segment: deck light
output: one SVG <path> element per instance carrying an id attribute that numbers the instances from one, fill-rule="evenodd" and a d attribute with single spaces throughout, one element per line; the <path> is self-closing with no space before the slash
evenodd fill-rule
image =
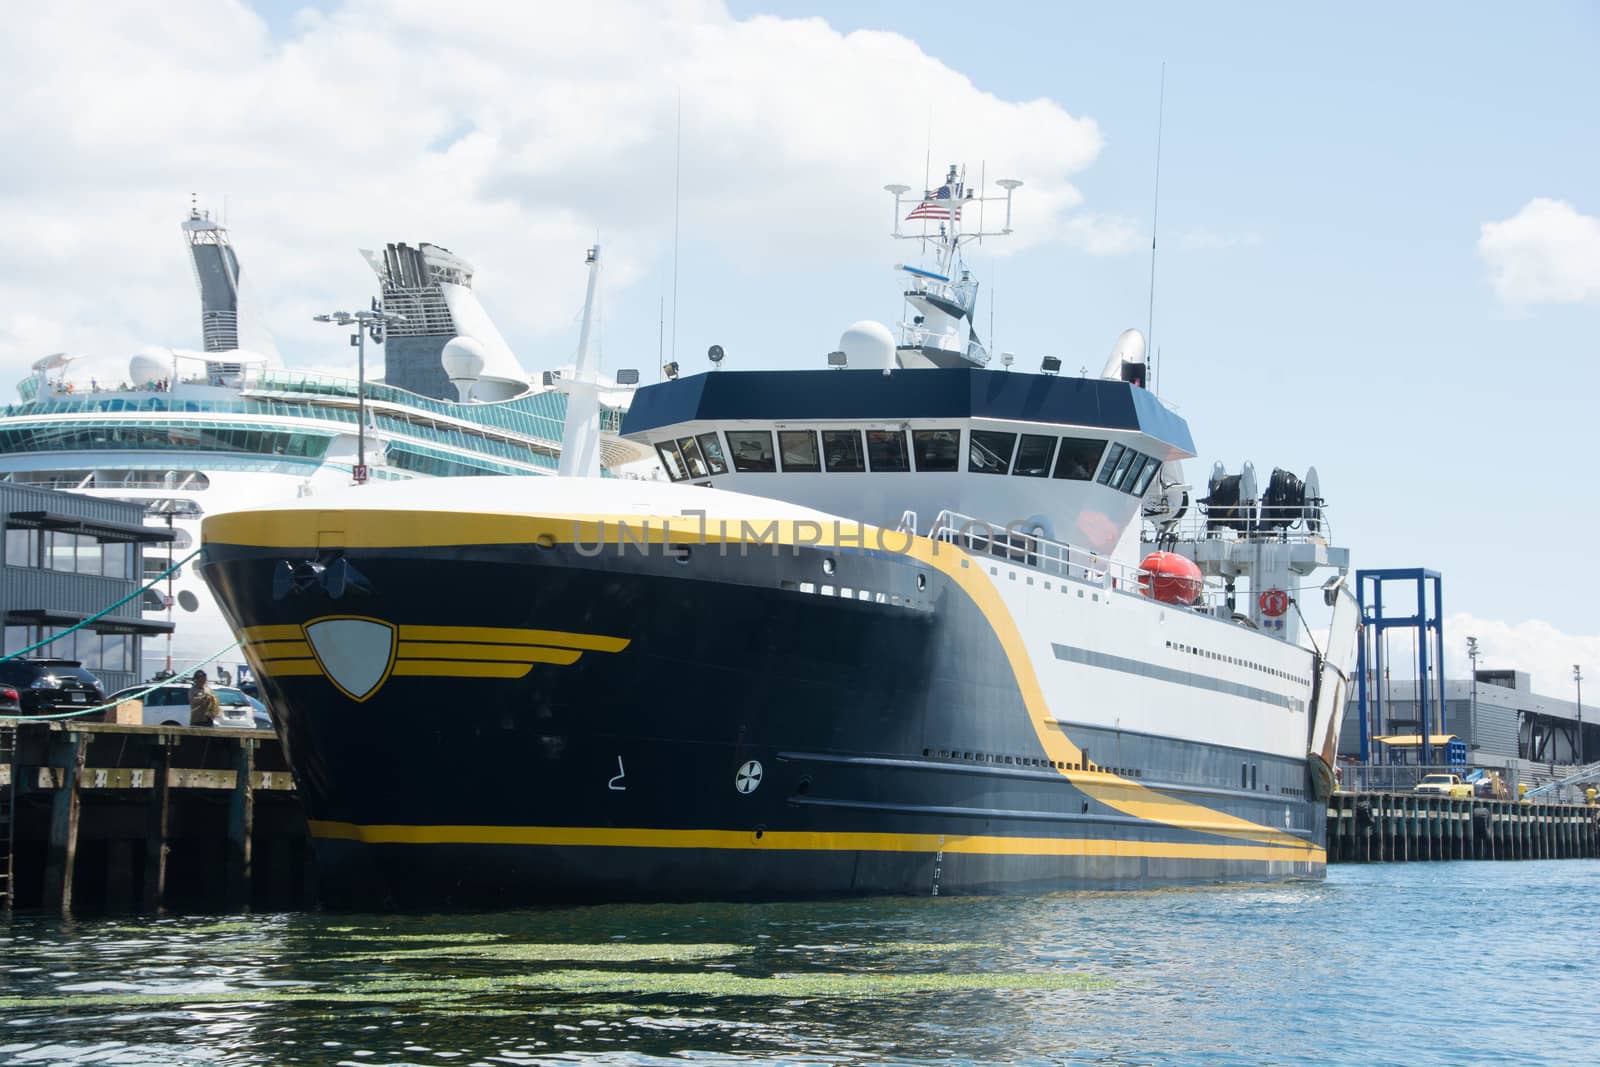
<path id="1" fill-rule="evenodd" d="M 349 326 L 354 323 L 357 328 L 351 339 L 352 345 L 358 348 L 358 456 L 353 475 L 353 480 L 359 484 L 366 482 L 368 473 L 365 461 L 365 405 L 364 350 L 365 340 L 369 336 L 374 344 L 382 344 L 389 324 L 405 322 L 405 315 L 384 311 L 375 297 L 371 309 L 352 313 L 341 310 L 313 316 L 313 321 Z"/>

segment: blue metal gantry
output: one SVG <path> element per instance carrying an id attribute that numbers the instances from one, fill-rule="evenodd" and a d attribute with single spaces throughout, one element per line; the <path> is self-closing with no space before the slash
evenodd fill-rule
<path id="1" fill-rule="evenodd" d="M 1360 743 L 1359 755 L 1362 765 L 1370 764 L 1372 725 L 1384 726 L 1389 720 L 1382 681 L 1389 664 L 1385 663 L 1383 635 L 1386 631 L 1397 628 L 1416 632 L 1417 670 L 1416 699 L 1421 765 L 1433 766 L 1432 733 L 1443 731 L 1444 717 L 1443 626 L 1441 580 L 1439 573 L 1420 568 L 1389 569 L 1357 570 L 1357 594 L 1362 630 L 1357 652 Z M 1405 583 L 1414 589 L 1390 595 L 1391 608 L 1409 607 L 1414 597 L 1415 615 L 1386 617 L 1384 613 L 1385 583 Z"/>

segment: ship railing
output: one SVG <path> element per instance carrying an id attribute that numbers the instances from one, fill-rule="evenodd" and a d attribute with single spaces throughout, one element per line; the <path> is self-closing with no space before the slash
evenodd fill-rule
<path id="1" fill-rule="evenodd" d="M 1332 533 L 1328 507 L 1324 504 L 1299 507 L 1273 507 L 1275 521 L 1263 522 L 1259 508 L 1246 517 L 1208 519 L 1199 509 L 1193 509 L 1176 524 L 1163 527 L 1158 516 L 1146 516 L 1146 522 L 1154 525 L 1156 533 L 1145 540 L 1166 542 L 1177 541 L 1232 540 L 1250 542 L 1303 543 L 1312 542 L 1332 545 L 1337 543 Z"/>
<path id="2" fill-rule="evenodd" d="M 912 281 L 906 296 L 924 295 L 962 309 L 970 315 L 976 302 L 977 294 L 977 282 L 969 279 L 955 282 L 917 276 Z"/>
<path id="3" fill-rule="evenodd" d="M 936 350 L 964 355 L 969 361 L 979 365 L 986 365 L 989 360 L 989 353 L 979 344 L 971 341 L 963 343 L 954 331 L 936 331 L 911 323 L 900 324 L 902 331 L 902 345 Z"/>
<path id="4" fill-rule="evenodd" d="M 935 517 L 928 535 L 931 539 L 1060 576 L 1101 586 L 1137 583 L 1137 571 L 1092 551 L 1018 528 L 1015 524 L 999 525 L 958 512 L 943 510 Z"/>
<path id="5" fill-rule="evenodd" d="M 935 517 L 927 535 L 931 539 L 1067 580 L 1130 596 L 1146 596 L 1149 574 L 1141 568 L 1116 561 L 1097 552 L 1047 537 L 1031 530 L 1020 529 L 1017 524 L 999 525 L 954 511 L 944 510 Z M 1216 613 L 1222 610 L 1226 598 L 1221 591 L 1206 587 L 1192 607 L 1200 612 Z M 914 523 L 916 514 L 908 511 L 902 518 L 902 530 L 908 518 Z"/>

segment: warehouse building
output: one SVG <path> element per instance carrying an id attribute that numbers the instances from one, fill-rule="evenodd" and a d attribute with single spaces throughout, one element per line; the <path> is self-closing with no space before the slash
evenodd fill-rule
<path id="1" fill-rule="evenodd" d="M 0 607 L 4 613 L 3 654 L 10 655 L 58 634 L 58 638 L 27 655 L 75 660 L 97 676 L 107 694 L 138 683 L 142 643 L 146 637 L 171 633 L 172 623 L 143 619 L 140 598 L 132 595 L 143 585 L 139 546 L 167 542 L 174 536 L 170 528 L 145 527 L 143 505 L 0 481 L 0 523 L 4 530 L 4 555 L 0 573 Z M 77 630 L 66 632 L 126 597 L 126 602 Z"/>

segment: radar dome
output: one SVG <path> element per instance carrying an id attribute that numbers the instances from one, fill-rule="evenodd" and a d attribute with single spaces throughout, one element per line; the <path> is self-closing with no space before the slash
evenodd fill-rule
<path id="1" fill-rule="evenodd" d="M 1114 344 L 1109 358 L 1102 373 L 1103 378 L 1122 381 L 1124 364 L 1141 364 L 1145 363 L 1146 343 L 1142 332 L 1131 327 L 1121 333 Z"/>
<path id="2" fill-rule="evenodd" d="M 461 401 L 467 399 L 472 387 L 480 378 L 486 363 L 486 349 L 477 339 L 467 336 L 456 336 L 443 346 L 440 358 L 441 364 L 449 380 L 457 387 Z"/>
<path id="3" fill-rule="evenodd" d="M 170 374 L 171 362 L 146 354 L 137 354 L 130 359 L 129 366 L 130 380 L 136 389 L 149 382 L 160 380 Z"/>
<path id="4" fill-rule="evenodd" d="M 895 367 L 896 347 L 894 336 L 888 327 L 875 321 L 863 320 L 852 325 L 842 333 L 839 345 L 840 351 L 845 353 L 849 366 L 861 368 L 880 368 L 887 374 Z"/>

